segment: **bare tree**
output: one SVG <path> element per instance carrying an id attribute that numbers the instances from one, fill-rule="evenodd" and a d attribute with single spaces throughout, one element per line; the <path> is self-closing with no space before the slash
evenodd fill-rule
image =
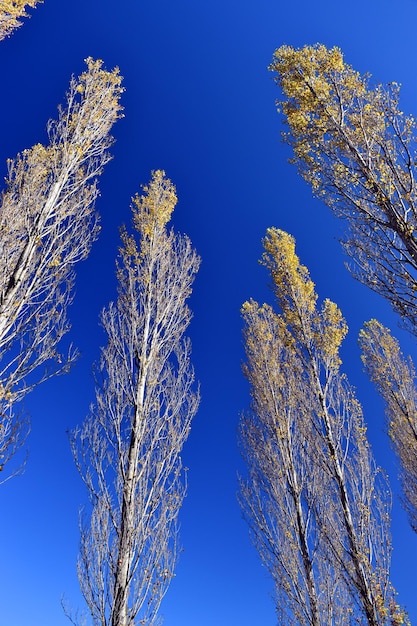
<path id="1" fill-rule="evenodd" d="M 120 114 L 121 78 L 117 68 L 110 72 L 103 69 L 101 61 L 88 58 L 86 71 L 78 78 L 71 78 L 66 107 L 60 107 L 58 119 L 48 123 L 49 144 L 45 146 L 38 144 L 8 162 L 7 186 L 1 197 L 0 218 L 0 443 L 1 465 L 5 465 L 24 438 L 25 427 L 19 429 L 19 419 L 14 407 L 33 387 L 56 373 L 66 371 L 77 355 L 71 347 L 65 355 L 57 351 L 58 342 L 68 330 L 67 308 L 73 297 L 74 265 L 87 256 L 99 230 L 94 204 L 98 193 L 97 179 L 110 157 L 108 150 L 113 140 L 109 133 Z"/>
<path id="2" fill-rule="evenodd" d="M 290 46 L 283 46 L 276 50 L 270 69 L 274 72 L 285 98 L 279 105 L 289 129 L 284 135 L 285 139 L 294 149 L 294 161 L 305 180 L 309 182 L 315 195 L 331 207 L 337 215 L 347 219 L 348 231 L 344 246 L 351 260 L 350 269 L 354 276 L 375 291 L 387 298 L 412 333 L 417 334 L 417 197 L 416 172 L 416 122 L 413 117 L 404 115 L 399 108 L 399 86 L 395 83 L 370 87 L 369 76 L 362 76 L 344 61 L 339 48 L 327 49 L 323 44 L 296 49 Z"/>
<path id="3" fill-rule="evenodd" d="M 26 9 L 27 6 L 31 7 L 35 7 L 38 3 L 44 0 L 1 0 L 0 11 L 0 41 L 8 36 L 23 23 L 19 19 L 28 16 Z"/>
<path id="4" fill-rule="evenodd" d="M 340 371 L 339 349 L 348 329 L 338 307 L 327 299 L 319 309 L 313 282 L 297 257 L 293 237 L 272 227 L 264 240 L 263 264 L 269 269 L 281 313 L 276 313 L 267 305 L 260 306 L 252 301 L 244 305 L 246 364 L 244 370 L 251 386 L 252 410 L 242 421 L 241 438 L 249 472 L 248 479 L 242 481 L 241 502 L 262 559 L 271 571 L 277 590 L 281 623 L 317 625 L 366 623 L 370 626 L 401 623 L 405 616 L 396 605 L 389 579 L 390 544 L 389 527 L 390 493 L 382 473 L 375 465 L 367 439 L 361 408 L 346 378 Z"/>
<path id="5" fill-rule="evenodd" d="M 386 414 L 389 436 L 400 463 L 400 475 L 404 499 L 405 508 L 409 515 L 410 523 L 414 531 L 417 532 L 417 398 L 415 369 L 410 356 L 407 360 L 402 354 L 397 340 L 393 338 L 389 330 L 376 320 L 372 320 L 366 324 L 360 334 L 360 342 L 363 353 L 363 360 L 370 377 L 376 385 L 386 403 Z"/>
<path id="6" fill-rule="evenodd" d="M 183 336 L 192 316 L 186 303 L 200 261 L 187 237 L 177 235 L 166 227 L 177 200 L 174 187 L 161 171 L 156 171 L 142 195 L 133 199 L 133 222 L 140 241 L 122 229 L 122 245 L 117 273 L 119 288 L 118 300 L 103 312 L 102 319 L 108 342 L 102 353 L 98 374 L 100 379 L 96 392 L 96 403 L 84 424 L 75 434 L 72 443 L 76 463 L 89 491 L 92 507 L 90 522 L 82 524 L 79 576 L 81 587 L 95 625 L 114 626 L 152 625 L 157 623 L 159 606 L 173 576 L 177 555 L 177 517 L 185 492 L 180 454 L 199 402 L 198 392 L 194 391 L 194 375 L 190 360 L 190 342 Z"/>

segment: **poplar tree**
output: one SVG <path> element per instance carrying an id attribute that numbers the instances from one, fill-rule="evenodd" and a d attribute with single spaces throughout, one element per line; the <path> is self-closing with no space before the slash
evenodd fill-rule
<path id="1" fill-rule="evenodd" d="M 304 179 L 310 183 L 314 194 L 330 206 L 335 214 L 347 220 L 348 230 L 343 245 L 350 258 L 349 268 L 355 277 L 388 300 L 408 330 L 417 336 L 417 245 L 416 120 L 399 109 L 399 87 L 396 83 L 372 86 L 368 75 L 362 76 L 344 61 L 341 49 L 315 45 L 296 49 L 288 45 L 277 49 L 270 67 L 285 98 L 278 103 L 289 129 L 283 137 L 293 147 L 295 163 Z M 400 462 L 404 501 L 412 527 L 416 529 L 416 494 L 417 458 L 415 443 L 415 418 L 413 413 L 416 393 L 412 364 L 402 357 L 398 344 L 379 322 L 373 321 L 363 331 L 361 339 L 367 369 L 386 402 L 389 433 Z M 386 371 L 386 382 L 381 375 L 381 371 Z"/>
<path id="2" fill-rule="evenodd" d="M 58 344 L 69 328 L 67 309 L 73 298 L 74 267 L 77 262 L 86 258 L 99 231 L 98 217 L 94 207 L 98 192 L 98 178 L 110 157 L 109 148 L 113 142 L 110 131 L 114 123 L 121 115 L 120 96 L 122 91 L 119 70 L 108 71 L 103 68 L 102 61 L 88 58 L 86 70 L 77 78 L 71 78 L 65 106 L 59 108 L 58 119 L 48 122 L 48 141 L 47 145 L 37 144 L 9 160 L 6 187 L 1 196 L 0 211 L 0 467 L 4 467 L 25 439 L 26 426 L 15 406 L 33 388 L 54 374 L 67 371 L 78 354 L 71 346 L 65 353 L 59 351 Z"/>
<path id="3" fill-rule="evenodd" d="M 96 403 L 81 428 L 73 435 L 72 444 L 76 464 L 88 488 L 92 507 L 91 518 L 82 524 L 79 563 L 80 584 L 95 626 L 114 626 L 153 625 L 157 623 L 159 606 L 173 576 L 178 553 L 177 518 L 186 491 L 180 455 L 199 402 L 199 393 L 194 388 L 194 374 L 190 359 L 190 342 L 184 335 L 191 318 L 187 302 L 200 261 L 186 236 L 177 235 L 167 226 L 177 200 L 174 186 L 162 171 L 155 171 L 150 182 L 132 201 L 134 235 L 122 229 L 122 244 L 117 267 L 118 299 L 103 311 L 101 321 L 107 336 L 107 344 L 102 353 L 97 375 Z"/>
<path id="4" fill-rule="evenodd" d="M 362 350 L 362 358 L 369 376 L 376 385 L 385 402 L 388 431 L 393 448 L 400 462 L 400 477 L 403 494 L 403 504 L 409 516 L 411 527 L 417 533 L 417 406 L 416 375 L 415 370 L 411 357 L 405 358 L 400 349 L 398 341 L 393 337 L 388 329 L 375 319 L 366 323 L 360 334 L 360 343 Z"/>
<path id="5" fill-rule="evenodd" d="M 416 120 L 399 110 L 399 86 L 395 83 L 371 86 L 369 75 L 362 76 L 345 62 L 341 51 L 337 48 L 327 49 L 323 44 L 296 49 L 290 46 L 282 46 L 276 50 L 270 68 L 285 98 L 277 103 L 288 127 L 283 137 L 292 146 L 294 153 L 292 160 L 305 180 L 309 182 L 315 195 L 329 205 L 336 215 L 346 219 L 348 227 L 343 245 L 350 258 L 349 268 L 355 277 L 388 300 L 412 333 L 417 334 L 417 229 L 416 142 Z"/>
<path id="6" fill-rule="evenodd" d="M 347 332 L 346 322 L 337 306 L 328 299 L 318 306 L 316 293 L 307 268 L 301 265 L 295 251 L 295 240 L 285 232 L 270 227 L 264 240 L 263 264 L 269 269 L 280 313 L 267 305 L 249 301 L 243 305 L 246 362 L 244 372 L 250 383 L 252 410 L 243 418 L 240 433 L 243 452 L 248 468 L 248 478 L 241 481 L 241 503 L 261 558 L 272 574 L 277 591 L 277 611 L 282 624 L 320 625 L 365 623 L 371 626 L 403 623 L 404 615 L 395 602 L 393 590 L 389 581 L 390 545 L 389 525 L 391 498 L 384 474 L 375 464 L 367 438 L 361 408 L 346 377 L 340 370 L 340 346 Z"/>

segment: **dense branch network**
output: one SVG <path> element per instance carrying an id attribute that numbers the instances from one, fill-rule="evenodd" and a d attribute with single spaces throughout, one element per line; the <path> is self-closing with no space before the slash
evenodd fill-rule
<path id="1" fill-rule="evenodd" d="M 339 48 L 327 49 L 323 44 L 295 49 L 290 46 L 283 46 L 276 50 L 270 69 L 274 72 L 285 98 L 279 105 L 289 129 L 284 135 L 294 150 L 294 161 L 302 175 L 312 186 L 313 192 L 348 222 L 349 229 L 344 246 L 352 261 L 350 269 L 359 280 L 387 298 L 412 332 L 417 334 L 417 230 L 416 141 L 416 123 L 413 117 L 404 115 L 398 107 L 399 87 L 396 83 L 370 88 L 368 76 L 362 76 L 345 63 Z"/>
<path id="2" fill-rule="evenodd" d="M 361 408 L 346 378 L 340 371 L 339 349 L 348 328 L 337 306 L 328 299 L 318 308 L 316 293 L 307 269 L 299 263 L 293 238 L 283 231 L 270 228 L 264 241 L 263 263 L 270 271 L 280 312 L 265 304 L 261 306 L 252 300 L 244 304 L 246 364 L 243 371 L 250 382 L 253 410 L 243 418 L 241 428 L 242 450 L 248 466 L 248 478 L 241 481 L 241 504 L 262 559 L 273 576 L 277 591 L 277 610 L 281 623 L 313 626 L 366 623 L 370 626 L 403 623 L 404 614 L 397 606 L 389 580 L 390 540 L 389 530 L 390 494 L 383 473 L 375 465 L 367 438 Z"/>
<path id="3" fill-rule="evenodd" d="M 415 369 L 411 358 L 406 359 L 400 349 L 398 342 L 391 334 L 389 330 L 376 320 L 372 320 L 366 324 L 360 334 L 360 343 L 363 353 L 362 357 L 367 371 L 380 392 L 385 401 L 388 430 L 393 448 L 396 453 L 400 463 L 400 476 L 403 492 L 405 509 L 408 513 L 412 529 L 417 533 L 417 398 Z"/>
<path id="4" fill-rule="evenodd" d="M 36 385 L 58 372 L 66 371 L 77 356 L 71 347 L 65 355 L 57 350 L 61 337 L 68 331 L 67 308 L 73 297 L 74 265 L 87 256 L 99 230 L 98 219 L 94 206 L 98 192 L 97 180 L 110 156 L 108 149 L 113 141 L 109 131 L 120 116 L 121 78 L 117 69 L 110 72 L 104 69 L 101 61 L 88 58 L 86 71 L 78 78 L 71 79 L 65 107 L 60 107 L 58 119 L 48 123 L 49 144 L 38 144 L 9 161 L 6 188 L 1 196 L 0 219 L 0 448 L 2 466 L 8 461 L 24 438 L 23 430 L 19 435 L 18 417 L 14 411 L 15 404 Z"/>
<path id="5" fill-rule="evenodd" d="M 119 297 L 102 313 L 102 324 L 107 335 L 107 346 L 103 349 L 98 374 L 97 399 L 90 415 L 73 439 L 74 456 L 79 470 L 89 490 L 92 507 L 91 520 L 82 526 L 79 576 L 81 587 L 95 625 L 114 626 L 153 625 L 157 623 L 159 606 L 173 576 L 177 557 L 177 518 L 185 493 L 180 453 L 199 403 L 199 394 L 194 388 L 194 375 L 190 360 L 190 342 L 184 335 L 192 316 L 186 304 L 200 261 L 187 237 L 178 235 L 166 227 L 177 200 L 174 187 L 161 170 L 157 171 L 141 196 L 135 196 L 133 203 L 133 218 L 136 235 L 131 235 L 123 228 L 118 271 Z"/>

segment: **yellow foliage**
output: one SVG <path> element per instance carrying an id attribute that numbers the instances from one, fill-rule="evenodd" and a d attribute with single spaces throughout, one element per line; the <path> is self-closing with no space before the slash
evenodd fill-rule
<path id="1" fill-rule="evenodd" d="M 165 227 L 169 221 L 177 201 L 176 189 L 172 182 L 166 177 L 164 170 L 157 170 L 152 173 L 152 178 L 149 184 L 143 187 L 143 195 L 137 194 L 133 199 L 133 218 L 135 227 L 142 236 L 146 238 L 150 238 L 157 231 Z"/>
<path id="2" fill-rule="evenodd" d="M 328 175 L 338 188 L 353 183 L 352 158 L 367 159 L 373 156 L 385 133 L 386 123 L 383 101 L 386 95 L 380 87 L 373 90 L 368 90 L 367 77 L 363 77 L 344 61 L 340 48 L 327 49 L 323 44 L 296 49 L 290 46 L 283 46 L 276 50 L 269 69 L 276 74 L 275 79 L 287 99 L 277 104 L 285 116 L 290 131 L 285 138 L 293 145 L 295 157 L 294 161 L 305 166 L 301 173 L 312 185 L 315 192 L 320 193 L 324 188 L 323 171 L 328 167 Z M 382 178 L 388 176 L 389 168 L 379 161 L 378 168 Z M 331 205 L 333 197 L 326 193 L 326 201 Z"/>
<path id="3" fill-rule="evenodd" d="M 260 306 L 252 300 L 244 303 L 242 307 L 242 314 L 247 323 L 248 329 L 245 336 L 246 344 L 254 354 L 259 350 L 259 342 L 263 344 L 263 359 L 266 359 L 265 351 L 271 349 L 271 361 L 277 360 L 275 342 L 287 347 L 298 342 L 307 349 L 328 369 L 338 370 L 340 363 L 339 350 L 348 330 L 346 322 L 338 306 L 327 298 L 320 309 L 317 308 L 317 294 L 307 268 L 301 264 L 295 250 L 295 239 L 284 231 L 274 228 L 269 228 L 263 241 L 265 251 L 260 262 L 269 269 L 273 281 L 274 291 L 282 313 L 277 316 L 267 304 Z"/>
<path id="4" fill-rule="evenodd" d="M 56 258 L 52 260 L 49 264 L 50 269 L 51 268 L 55 267 L 59 267 L 60 266 L 62 262 L 61 257 L 56 257 Z"/>
<path id="5" fill-rule="evenodd" d="M 311 185 L 314 193 L 334 210 L 337 216 L 346 217 L 350 227 L 344 245 L 353 262 L 351 271 L 363 282 L 386 297 L 401 316 L 409 321 L 414 333 L 417 326 L 415 294 L 415 278 L 408 268 L 417 266 L 417 197 L 415 149 L 416 121 L 412 116 L 405 116 L 398 108 L 399 86 L 395 84 L 371 86 L 369 76 L 361 75 L 345 62 L 341 50 L 318 44 L 297 49 L 290 46 L 282 46 L 276 50 L 270 68 L 283 94 L 283 100 L 278 103 L 279 109 L 284 115 L 288 130 L 283 136 L 295 151 L 291 162 L 297 165 L 300 173 Z"/>
<path id="6" fill-rule="evenodd" d="M 68 125 L 73 134 L 75 134 L 77 146 L 84 153 L 91 144 L 94 136 L 103 132 L 103 128 L 110 127 L 118 118 L 122 117 L 122 107 L 119 102 L 121 94 L 124 90 L 121 86 L 122 78 L 117 66 L 111 71 L 104 69 L 102 60 L 89 57 L 85 61 L 87 68 L 77 79 L 72 79 L 71 88 L 72 94 L 79 97 L 74 99 L 70 113 Z"/>
<path id="7" fill-rule="evenodd" d="M 265 252 L 262 257 L 262 264 L 268 268 L 274 283 L 276 296 L 281 307 L 285 318 L 288 324 L 298 327 L 302 322 L 302 318 L 311 317 L 316 305 L 317 296 L 314 289 L 314 284 L 311 280 L 307 268 L 301 264 L 295 250 L 295 241 L 293 237 L 284 231 L 274 228 L 269 228 L 263 242 Z"/>
<path id="8" fill-rule="evenodd" d="M 44 0 L 2 0 L 0 4 L 0 40 L 1 40 L 8 36 L 18 27 L 23 23 L 19 19 L 27 16 L 26 7 L 35 7 L 38 3 Z"/>
<path id="9" fill-rule="evenodd" d="M 325 359 L 335 359 L 335 364 L 340 364 L 340 360 L 338 356 L 340 346 L 347 333 L 348 329 L 346 322 L 340 310 L 336 304 L 328 299 L 324 301 L 321 313 L 322 327 L 317 337 L 317 342 Z"/>

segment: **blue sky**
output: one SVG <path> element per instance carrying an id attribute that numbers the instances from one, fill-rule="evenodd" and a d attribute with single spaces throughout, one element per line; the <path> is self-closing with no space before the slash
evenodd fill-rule
<path id="1" fill-rule="evenodd" d="M 24 409 L 32 415 L 32 431 L 28 440 L 29 458 L 25 474 L 1 486 L 0 626 L 59 626 L 68 624 L 59 603 L 63 593 L 74 608 L 83 608 L 76 573 L 78 509 L 86 502 L 86 493 L 72 463 L 66 432 L 84 419 L 94 395 L 91 367 L 105 338 L 98 324 L 99 310 L 115 297 L 114 263 L 118 244 L 118 226 L 130 220 L 130 199 L 156 168 L 164 169 L 176 185 L 180 201 L 172 219 L 176 229 L 189 235 L 203 260 L 191 301 L 194 317 L 190 329 L 195 369 L 201 384 L 202 402 L 182 458 L 189 469 L 189 492 L 180 515 L 182 552 L 176 576 L 162 606 L 166 626 L 275 626 L 272 584 L 251 543 L 236 500 L 237 472 L 243 470 L 235 441 L 239 415 L 249 404 L 248 388 L 241 374 L 242 349 L 240 307 L 245 299 L 270 300 L 265 270 L 257 264 L 266 227 L 275 226 L 294 234 L 302 262 L 308 266 L 321 298 L 329 297 L 339 304 L 351 328 L 343 352 L 345 369 L 362 402 L 376 459 L 389 473 L 394 493 L 392 580 L 399 593 L 399 601 L 408 608 L 412 622 L 417 622 L 417 590 L 416 586 L 417 536 L 411 532 L 398 500 L 395 462 L 385 435 L 381 402 L 363 374 L 356 339 L 363 321 L 376 316 L 395 330 L 406 348 L 416 355 L 416 345 L 399 331 L 386 303 L 353 280 L 346 270 L 338 241 L 343 228 L 317 200 L 287 161 L 290 149 L 280 142 L 280 119 L 273 104 L 279 93 L 266 69 L 276 48 L 285 43 L 297 46 L 319 42 L 341 47 L 348 62 L 361 72 L 369 72 L 380 82 L 402 82 L 402 109 L 416 114 L 417 0 L 353 0 L 343 4 L 328 0 L 283 3 L 271 0 L 179 0 L 175 3 L 164 0 L 46 0 L 10 39 L 0 44 L 2 74 L 0 175 L 6 175 L 6 159 L 44 139 L 46 123 L 63 99 L 71 73 L 81 73 L 86 56 L 101 57 L 108 68 L 118 65 L 124 78 L 125 117 L 116 126 L 113 157 L 100 182 L 101 195 L 97 205 L 102 217 L 102 233 L 89 259 L 78 267 L 76 300 L 70 311 L 72 329 L 69 338 L 83 353 L 72 373 L 44 384 L 25 400 Z"/>

